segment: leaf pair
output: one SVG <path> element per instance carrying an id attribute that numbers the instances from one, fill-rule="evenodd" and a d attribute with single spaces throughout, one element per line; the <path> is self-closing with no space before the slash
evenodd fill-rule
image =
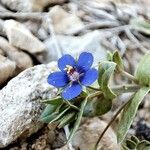
<path id="1" fill-rule="evenodd" d="M 40 120 L 43 122 L 48 123 L 59 122 L 58 127 L 62 127 L 67 124 L 71 121 L 71 119 L 75 118 L 75 111 L 70 108 L 70 105 L 65 104 L 62 98 L 60 97 L 56 97 L 56 98 L 48 100 L 43 101 L 43 103 L 44 103 L 48 104 L 44 110 L 40 117 Z"/>
<path id="2" fill-rule="evenodd" d="M 87 98 L 88 100 L 87 96 L 81 103 L 80 109 L 78 111 L 75 109 L 73 109 L 77 107 L 72 104 L 72 103 L 65 101 L 60 97 L 56 97 L 56 98 L 48 100 L 42 101 L 47 104 L 48 104 L 40 117 L 40 120 L 46 123 L 52 124 L 50 123 L 57 122 L 58 124 L 58 128 L 61 128 L 68 124 L 72 123 L 74 124 L 70 134 L 69 137 L 68 141 L 70 141 L 74 135 L 79 126 L 83 115 L 84 109 L 87 103 Z"/>

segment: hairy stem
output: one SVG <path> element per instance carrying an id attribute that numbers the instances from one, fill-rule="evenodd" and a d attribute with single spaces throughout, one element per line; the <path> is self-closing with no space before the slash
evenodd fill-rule
<path id="1" fill-rule="evenodd" d="M 118 110 L 114 116 L 112 118 L 102 133 L 98 139 L 95 145 L 95 146 L 94 150 L 97 150 L 98 146 L 99 143 L 106 132 L 111 125 L 115 120 L 120 113 L 129 102 L 131 100 L 129 100 L 123 104 Z"/>

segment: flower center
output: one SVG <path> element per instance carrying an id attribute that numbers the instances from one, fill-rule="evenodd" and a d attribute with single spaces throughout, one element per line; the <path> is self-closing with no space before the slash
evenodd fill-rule
<path id="1" fill-rule="evenodd" d="M 80 75 L 75 68 L 69 65 L 66 65 L 65 71 L 66 69 L 68 76 L 71 82 L 72 81 L 78 81 L 80 76 Z"/>

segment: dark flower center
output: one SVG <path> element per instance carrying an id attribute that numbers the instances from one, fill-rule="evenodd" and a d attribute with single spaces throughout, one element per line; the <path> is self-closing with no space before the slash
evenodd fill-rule
<path id="1" fill-rule="evenodd" d="M 65 69 L 67 72 L 68 76 L 70 80 L 70 81 L 75 82 L 73 81 L 78 81 L 81 75 L 77 70 L 77 69 L 69 65 L 67 65 Z"/>

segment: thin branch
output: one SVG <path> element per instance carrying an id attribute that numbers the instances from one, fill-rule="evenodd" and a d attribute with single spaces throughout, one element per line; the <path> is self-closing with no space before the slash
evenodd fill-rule
<path id="1" fill-rule="evenodd" d="M 124 108 L 130 101 L 129 99 L 128 101 L 123 104 L 118 110 L 114 116 L 112 118 L 102 133 L 98 139 L 95 146 L 94 150 L 97 150 L 98 146 L 99 143 L 108 129 L 115 120 L 120 113 Z"/>

